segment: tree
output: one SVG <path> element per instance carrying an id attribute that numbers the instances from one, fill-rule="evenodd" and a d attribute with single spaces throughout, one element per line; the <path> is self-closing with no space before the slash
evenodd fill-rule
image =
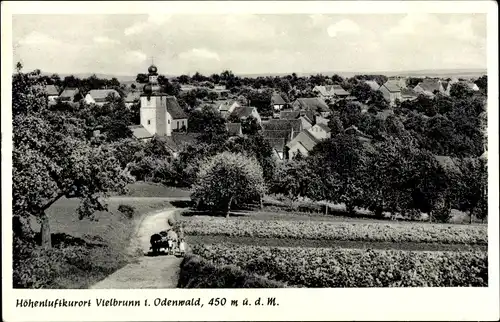
<path id="1" fill-rule="evenodd" d="M 136 82 L 140 84 L 148 83 L 149 79 L 148 75 L 146 74 L 140 73 L 138 74 L 137 74 L 136 78 Z"/>
<path id="2" fill-rule="evenodd" d="M 487 196 L 486 192 L 488 179 L 487 164 L 486 160 L 479 158 L 465 158 L 459 163 L 460 173 L 457 184 L 453 186 L 455 188 L 460 209 L 469 212 L 470 219 L 470 223 L 472 223 L 473 214 L 478 213 L 478 218 L 482 218 L 480 206 L 487 203 Z"/>
<path id="3" fill-rule="evenodd" d="M 311 152 L 308 159 L 308 163 L 319 183 L 321 190 L 307 196 L 312 199 L 317 200 L 328 200 L 335 203 L 344 203 L 349 213 L 353 213 L 355 206 L 360 204 L 363 194 L 363 188 L 365 177 L 366 161 L 365 148 L 358 138 L 353 135 L 340 134 L 328 140 L 324 140 L 317 144 Z"/>
<path id="4" fill-rule="evenodd" d="M 189 131 L 195 133 L 201 133 L 205 132 L 212 133 L 223 133 L 226 127 L 225 120 L 219 112 L 212 106 L 206 105 L 200 110 L 195 110 L 190 113 L 188 121 L 189 127 Z"/>
<path id="5" fill-rule="evenodd" d="M 241 125 L 243 134 L 250 135 L 254 135 L 258 133 L 261 129 L 261 127 L 257 120 L 252 116 L 249 117 L 241 121 Z"/>
<path id="6" fill-rule="evenodd" d="M 389 108 L 389 104 L 385 98 L 384 97 L 382 92 L 380 91 L 372 91 L 368 102 L 368 106 L 371 108 L 375 109 L 376 111 L 380 111 Z"/>
<path id="7" fill-rule="evenodd" d="M 482 92 L 486 94 L 487 92 L 487 86 L 488 82 L 487 75 L 484 75 L 480 77 L 475 81 L 475 83 L 479 88 Z"/>
<path id="8" fill-rule="evenodd" d="M 216 92 L 210 91 L 207 96 L 207 97 L 212 103 L 218 98 L 218 94 Z"/>
<path id="9" fill-rule="evenodd" d="M 188 84 L 190 80 L 190 77 L 187 75 L 182 75 L 178 77 L 177 80 L 180 84 Z"/>
<path id="10" fill-rule="evenodd" d="M 413 172 L 412 156 L 415 152 L 414 148 L 403 141 L 396 137 L 389 137 L 387 140 L 376 143 L 368 161 L 364 191 L 365 192 L 364 203 L 367 208 L 375 210 L 375 214 L 380 217 L 384 209 L 390 211 L 393 219 L 397 212 L 404 213 L 411 205 L 411 185 L 409 185 Z"/>
<path id="11" fill-rule="evenodd" d="M 259 198 L 265 191 L 265 186 L 261 167 L 255 159 L 246 157 L 242 154 L 238 154 L 227 152 L 219 154 L 202 164 L 199 172 L 197 181 L 193 188 L 192 200 L 214 209 L 224 211 L 228 218 L 231 206 L 235 200 L 246 200 L 254 198 Z"/>
<path id="12" fill-rule="evenodd" d="M 452 84 L 450 90 L 450 96 L 453 98 L 461 99 L 465 99 L 473 96 L 473 91 L 464 83 L 460 82 L 458 83 Z"/>
<path id="13" fill-rule="evenodd" d="M 132 181 L 127 169 L 123 169 L 115 155 L 114 146 L 107 144 L 95 145 L 88 141 L 84 120 L 63 113 L 47 110 L 46 100 L 37 100 L 37 95 L 32 83 L 22 81 L 29 77 L 25 75 L 16 75 L 21 79 L 13 80 L 14 93 L 13 98 L 13 168 L 13 215 L 27 218 L 32 215 L 41 222 L 42 245 L 47 248 L 51 248 L 51 239 L 49 219 L 46 212 L 49 207 L 62 197 L 77 198 L 81 201 L 78 210 L 79 218 L 92 217 L 95 210 L 105 210 L 106 206 L 103 201 L 111 192 L 123 190 L 126 184 Z"/>
<path id="14" fill-rule="evenodd" d="M 334 135 L 341 133 L 344 131 L 344 128 L 340 119 L 338 115 L 337 116 L 336 114 L 331 116 L 329 122 L 328 121 L 328 126 L 331 130 L 331 134 Z"/>
<path id="15" fill-rule="evenodd" d="M 359 83 L 353 86 L 351 90 L 351 95 L 355 96 L 360 102 L 365 103 L 372 97 L 373 93 L 373 91 L 369 85 L 363 82 L 359 82 Z"/>
<path id="16" fill-rule="evenodd" d="M 357 102 L 347 101 L 349 102 L 342 101 L 337 103 L 334 107 L 338 112 L 339 117 L 342 123 L 344 128 L 347 128 L 353 125 L 357 125 L 362 116 L 361 109 L 361 105 Z"/>

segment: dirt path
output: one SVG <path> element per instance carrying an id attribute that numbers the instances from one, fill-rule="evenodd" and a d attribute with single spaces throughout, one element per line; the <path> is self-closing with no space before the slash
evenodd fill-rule
<path id="1" fill-rule="evenodd" d="M 109 276 L 105 279 L 92 286 L 91 289 L 124 289 L 157 288 L 175 288 L 177 284 L 180 264 L 183 259 L 170 255 L 152 257 L 148 256 L 142 256 L 138 258 L 137 262 L 129 264 Z M 130 249 L 131 253 L 141 252 L 146 255 L 149 251 L 150 243 L 149 239 L 151 235 L 169 227 L 167 220 L 179 209 L 172 208 L 157 213 L 145 216 L 140 224 L 135 237 L 131 243 Z"/>

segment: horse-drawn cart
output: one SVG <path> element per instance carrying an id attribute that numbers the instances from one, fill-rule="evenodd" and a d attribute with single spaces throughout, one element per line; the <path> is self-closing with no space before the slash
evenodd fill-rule
<path id="1" fill-rule="evenodd" d="M 163 251 L 168 254 L 174 254 L 176 247 L 177 249 L 178 241 L 177 233 L 172 229 L 166 231 L 162 231 L 156 234 L 153 234 L 150 239 L 151 249 L 153 254 L 157 254 Z"/>

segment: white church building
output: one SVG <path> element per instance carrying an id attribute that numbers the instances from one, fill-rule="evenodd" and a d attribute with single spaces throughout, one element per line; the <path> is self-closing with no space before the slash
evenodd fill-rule
<path id="1" fill-rule="evenodd" d="M 158 83 L 158 74 L 156 66 L 152 65 L 148 68 L 148 75 L 149 79 L 148 83 L 144 86 L 143 91 L 140 96 L 140 125 L 135 125 L 130 127 L 134 136 L 140 139 L 149 139 L 155 135 L 160 136 L 172 136 L 172 132 L 185 132 L 188 127 L 188 117 L 182 108 L 178 103 L 176 98 L 160 91 L 160 87 Z"/>

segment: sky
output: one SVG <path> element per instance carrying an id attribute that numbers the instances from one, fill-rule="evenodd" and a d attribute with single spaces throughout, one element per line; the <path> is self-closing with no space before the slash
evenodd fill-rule
<path id="1" fill-rule="evenodd" d="M 253 15 L 247 14 L 203 15 L 196 14 L 106 15 L 14 15 L 12 22 L 14 62 L 21 61 L 25 70 L 39 69 L 45 72 L 66 74 L 75 73 L 97 73 L 119 75 L 134 75 L 145 71 L 153 59 L 161 74 L 169 75 L 192 74 L 197 71 L 207 75 L 229 69 L 236 74 L 342 72 L 410 71 L 426 69 L 486 69 L 486 14 L 435 14 L 413 13 L 409 14 L 334 14 L 330 15 L 312 14 Z"/>

